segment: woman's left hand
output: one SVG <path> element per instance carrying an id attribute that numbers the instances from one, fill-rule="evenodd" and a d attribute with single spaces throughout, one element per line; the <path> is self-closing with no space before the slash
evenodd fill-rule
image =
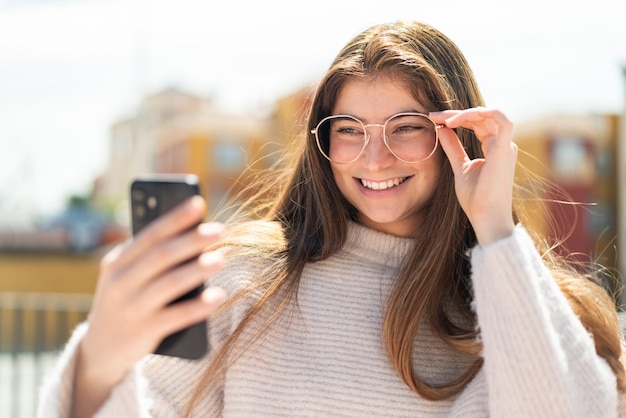
<path id="1" fill-rule="evenodd" d="M 441 145 L 448 158 L 455 176 L 455 189 L 460 205 L 468 217 L 475 231 L 479 244 L 484 246 L 511 235 L 515 227 L 512 215 L 512 193 L 518 147 L 512 142 L 513 123 L 499 110 L 479 107 L 463 110 L 452 110 L 430 113 L 430 117 L 437 123 L 446 125 L 438 130 Z M 481 144 L 484 158 L 470 159 L 453 129 L 459 127 L 465 128 L 473 131 Z"/>

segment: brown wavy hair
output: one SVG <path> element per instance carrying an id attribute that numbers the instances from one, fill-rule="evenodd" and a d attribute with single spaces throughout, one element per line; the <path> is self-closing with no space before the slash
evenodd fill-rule
<path id="1" fill-rule="evenodd" d="M 414 21 L 399 21 L 371 27 L 354 37 L 338 55 L 319 83 L 310 102 L 303 132 L 291 149 L 289 163 L 259 179 L 257 183 L 266 186 L 240 206 L 231 223 L 228 244 L 266 259 L 268 268 L 257 275 L 251 286 L 233 296 L 224 309 L 253 292 L 260 295 L 224 346 L 219 348 L 188 405 L 188 414 L 204 391 L 215 383 L 239 352 L 254 341 L 238 342 L 247 325 L 257 317 L 266 303 L 271 302 L 273 314 L 265 323 L 266 330 L 280 314 L 281 308 L 295 300 L 300 276 L 307 263 L 325 259 L 341 249 L 345 241 L 348 222 L 357 220 L 357 210 L 343 197 L 335 183 L 329 163 L 318 151 L 311 131 L 321 119 L 331 114 L 334 103 L 346 81 L 381 76 L 392 77 L 406 85 L 413 96 L 431 110 L 462 109 L 485 105 L 470 67 L 458 47 L 442 33 L 430 26 Z M 477 244 L 474 232 L 456 197 L 452 169 L 443 163 L 435 194 L 425 211 L 424 222 L 429 228 L 419 228 L 419 240 L 403 265 L 387 301 L 382 335 L 391 361 L 401 378 L 417 395 L 430 400 L 443 400 L 458 393 L 478 374 L 483 362 L 479 355 L 481 345 L 477 336 L 476 318 L 471 306 L 472 296 L 468 250 Z M 626 389 L 626 379 L 621 356 L 622 339 L 613 301 L 601 286 L 564 264 L 537 240 L 546 262 L 555 272 L 555 278 L 584 325 L 594 337 L 598 354 L 605 358 L 617 376 L 620 390 Z M 441 385 L 427 384 L 413 372 L 412 361 L 413 344 L 419 327 L 425 322 L 440 339 L 456 349 L 474 356 L 474 360 L 463 373 L 453 380 Z M 471 131 L 458 128 L 457 133 L 470 158 L 482 157 L 480 143 Z M 515 208 L 513 216 L 516 221 L 523 220 Z"/>

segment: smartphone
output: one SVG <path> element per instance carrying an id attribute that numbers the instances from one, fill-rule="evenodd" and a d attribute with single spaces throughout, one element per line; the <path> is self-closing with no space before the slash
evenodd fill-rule
<path id="1" fill-rule="evenodd" d="M 141 177 L 134 180 L 131 184 L 130 191 L 132 236 L 136 235 L 144 228 L 157 218 L 173 209 L 192 196 L 201 194 L 197 176 L 189 174 L 178 174 L 165 175 L 161 174 Z M 198 359 L 204 356 L 208 351 L 207 331 L 208 327 L 207 320 L 201 322 L 179 331 L 165 338 L 155 350 L 155 354 L 171 356 L 189 359 Z M 204 289 L 204 285 L 201 285 L 171 302 L 171 304 L 199 296 Z"/>

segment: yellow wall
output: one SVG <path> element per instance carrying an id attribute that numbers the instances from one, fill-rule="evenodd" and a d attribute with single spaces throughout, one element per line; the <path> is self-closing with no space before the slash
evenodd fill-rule
<path id="1" fill-rule="evenodd" d="M 519 147 L 518 160 L 518 165 L 516 173 L 516 183 L 520 186 L 516 190 L 521 198 L 519 201 L 521 207 L 518 208 L 525 217 L 523 221 L 527 227 L 543 235 L 547 232 L 547 215 L 545 206 L 541 198 L 545 198 L 545 195 L 541 189 L 542 185 L 538 182 L 538 178 L 545 178 L 549 177 L 549 170 L 547 166 L 548 161 L 547 138 L 544 133 L 533 133 L 529 135 L 515 138 L 516 142 Z"/>
<path id="2" fill-rule="evenodd" d="M 93 293 L 97 279 L 99 264 L 101 253 L 82 255 L 67 253 L 14 253 L 0 254 L 0 292 L 38 292 L 69 293 Z"/>

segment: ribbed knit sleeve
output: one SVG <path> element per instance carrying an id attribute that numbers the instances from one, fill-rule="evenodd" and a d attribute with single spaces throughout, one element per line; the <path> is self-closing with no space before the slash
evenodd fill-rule
<path id="1" fill-rule="evenodd" d="M 519 225 L 512 236 L 483 248 L 478 247 L 472 250 L 472 274 L 478 323 L 484 347 L 485 371 L 487 380 L 490 415 L 494 417 L 582 417 L 614 417 L 618 415 L 616 379 L 608 364 L 596 354 L 592 338 L 579 321 L 545 265 L 526 231 Z"/>

